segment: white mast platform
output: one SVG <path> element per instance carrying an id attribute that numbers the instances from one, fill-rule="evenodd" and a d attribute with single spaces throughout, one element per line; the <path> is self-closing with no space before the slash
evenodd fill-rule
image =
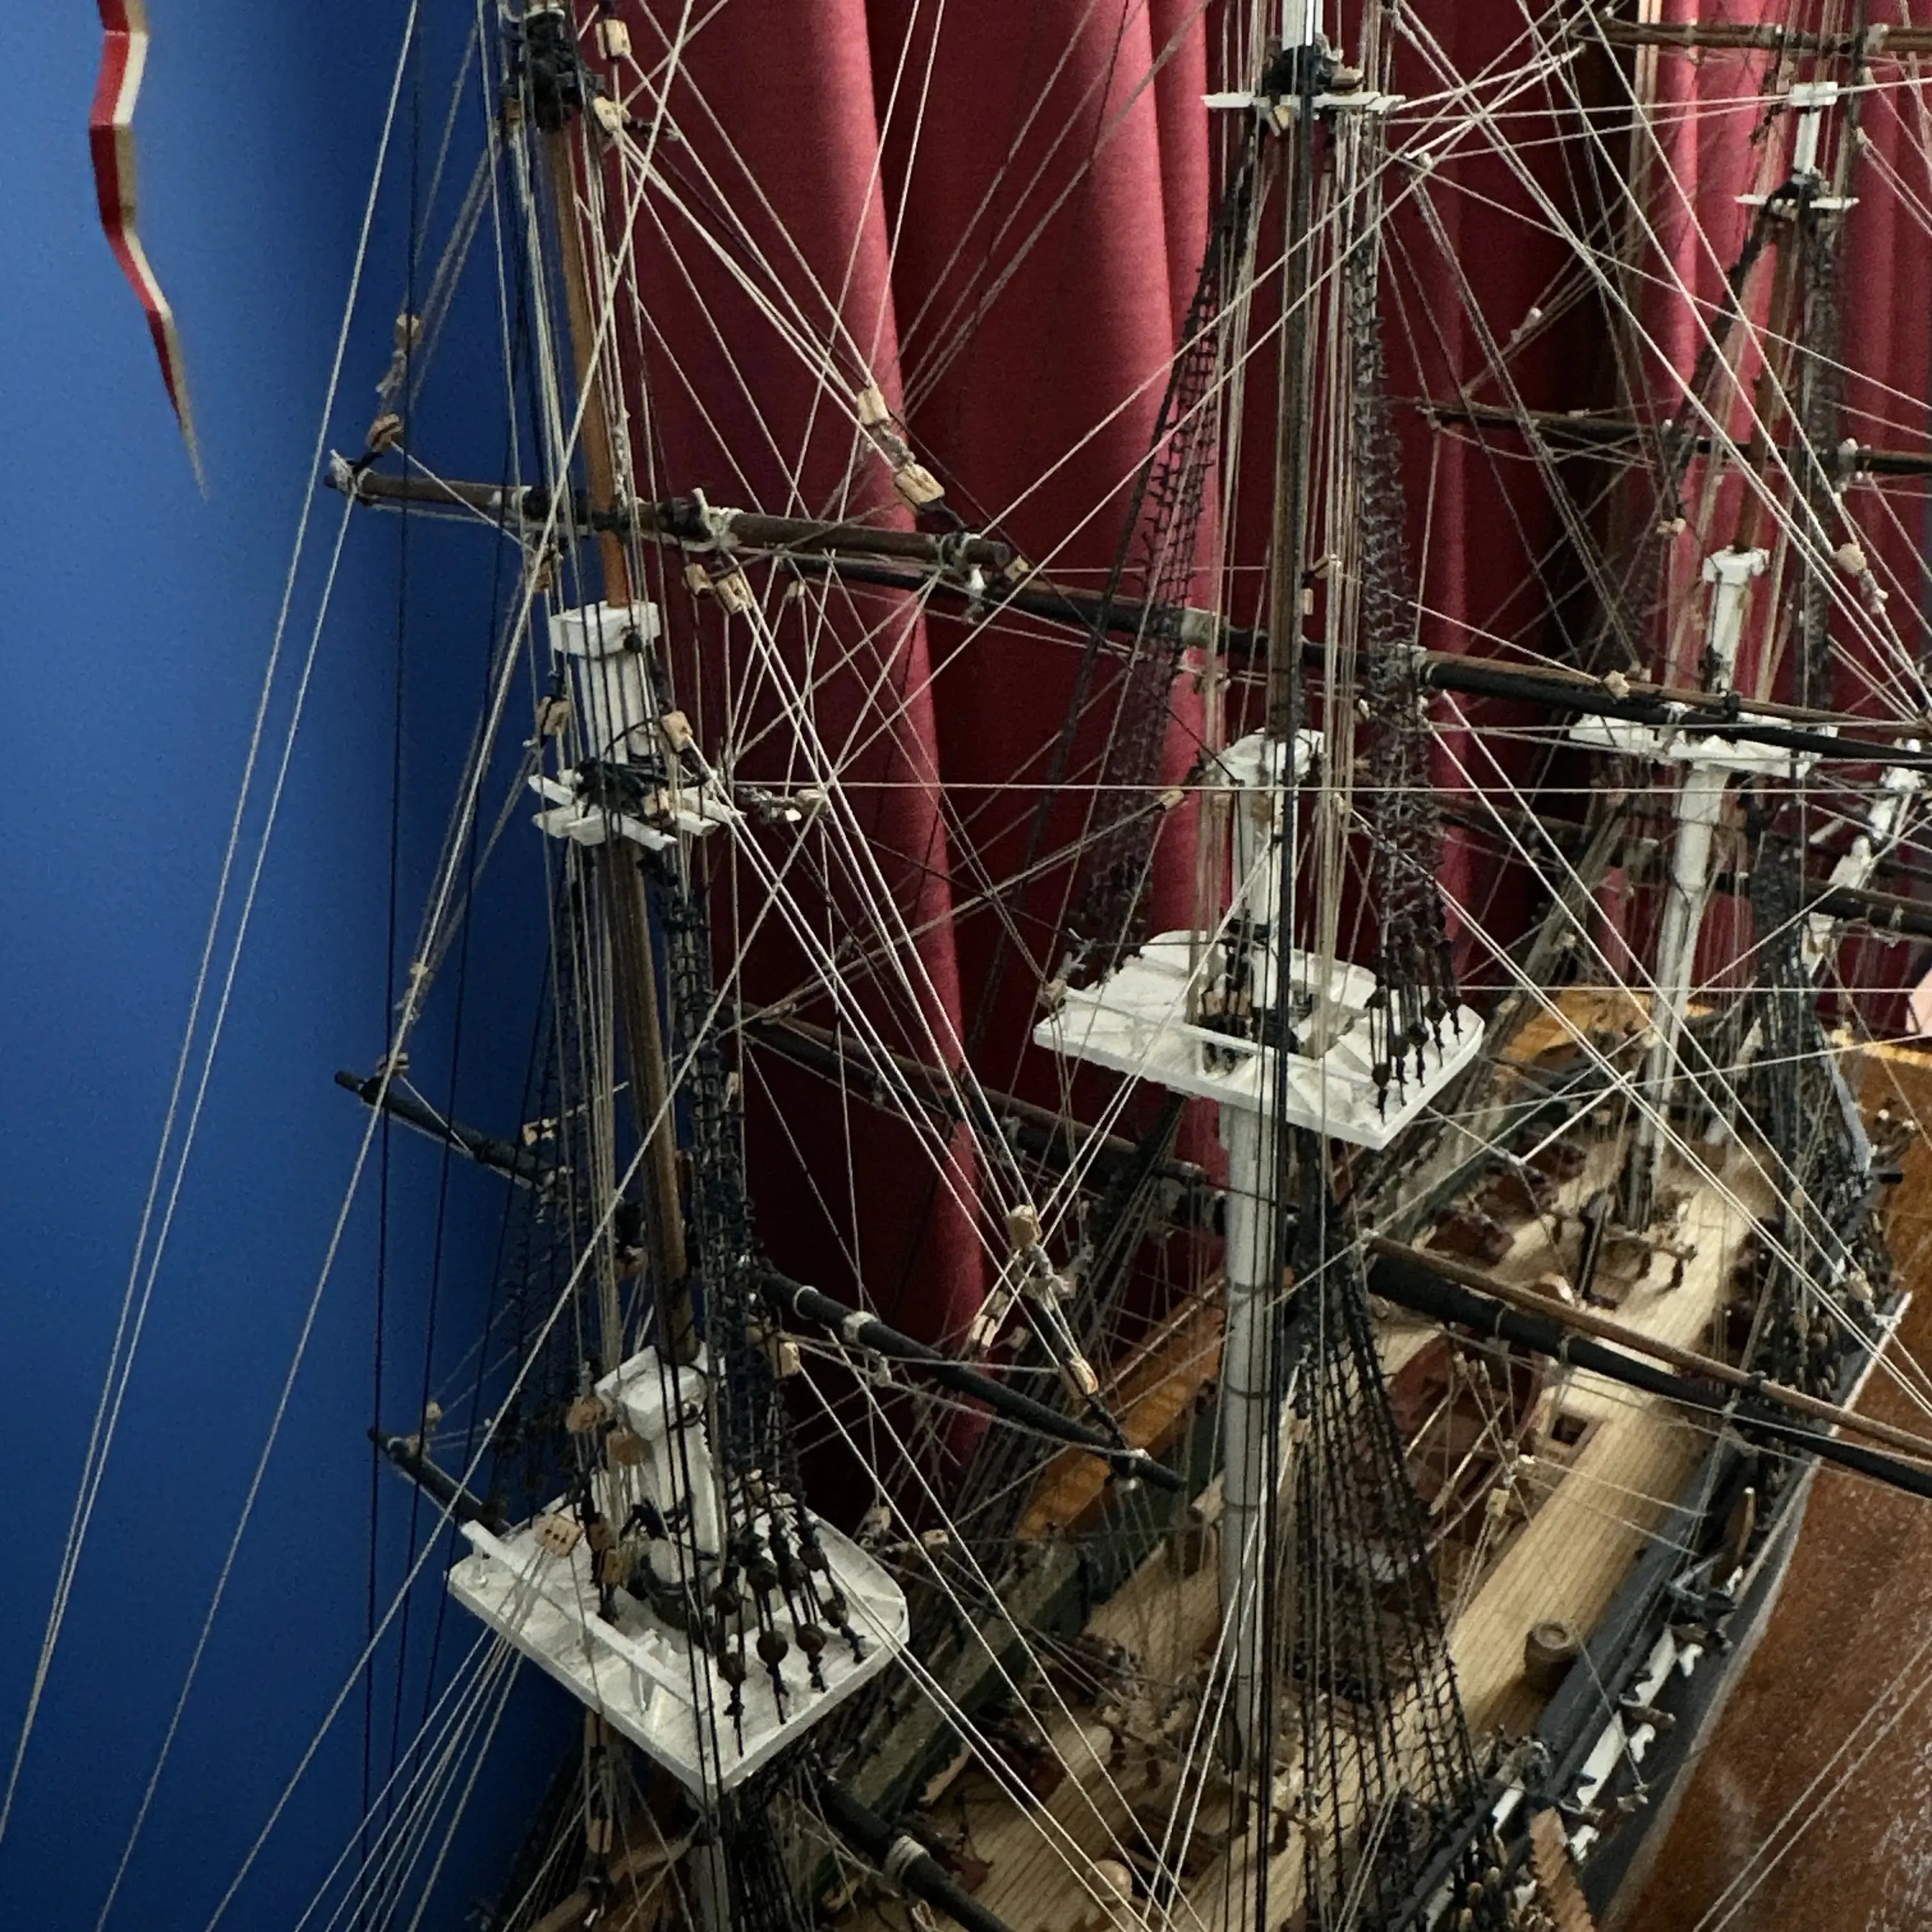
<path id="1" fill-rule="evenodd" d="M 1273 1112 L 1279 1072 L 1275 1048 L 1215 1029 L 1193 1018 L 1214 974 L 1225 928 L 1215 932 L 1171 932 L 1154 937 L 1098 986 L 1066 992 L 1058 1010 L 1035 1028 L 1034 1042 L 1058 1054 L 1249 1113 Z M 1440 1046 L 1432 1041 L 1420 1049 L 1424 1071 L 1417 1077 L 1415 1048 L 1407 1050 L 1406 1080 L 1378 1092 L 1373 1079 L 1369 1011 L 1376 982 L 1370 969 L 1337 960 L 1321 964 L 1298 948 L 1291 952 L 1290 986 L 1323 995 L 1316 1003 L 1326 1049 L 1288 1056 L 1285 1123 L 1376 1150 L 1388 1147 L 1479 1052 L 1484 1030 L 1480 1016 L 1464 1005 L 1442 1023 Z M 1236 784 L 1234 856 L 1239 884 L 1229 922 L 1244 915 L 1258 932 L 1254 949 L 1255 1006 L 1264 1010 L 1274 1003 L 1280 848 L 1286 809 L 1280 743 L 1257 732 L 1230 746 L 1218 761 Z M 1297 735 L 1294 782 L 1305 778 L 1320 749 L 1321 734 L 1305 730 Z"/>
<path id="2" fill-rule="evenodd" d="M 810 1682 L 806 1658 L 794 1642 L 776 1671 L 784 1691 L 782 1710 L 768 1667 L 753 1658 L 740 1692 L 742 1713 L 731 1718 L 732 1688 L 711 1654 L 626 1590 L 614 1588 L 607 1618 L 587 1540 L 562 1502 L 501 1536 L 476 1522 L 462 1526 L 472 1550 L 448 1579 L 453 1596 L 698 1796 L 735 1786 L 813 1725 L 905 1648 L 910 1625 L 906 1601 L 895 1581 L 871 1556 L 822 1520 L 814 1525 L 828 1564 L 819 1582 L 843 1595 L 861 1654 L 842 1634 L 831 1630 L 819 1661 L 824 1688 Z M 640 1457 L 596 1477 L 598 1510 L 606 1522 L 624 1523 L 637 1504 L 648 1500 L 665 1516 L 685 1508 L 700 1548 L 716 1550 L 718 1512 L 702 1420 L 706 1380 L 701 1365 L 674 1369 L 647 1348 L 596 1384 L 598 1395 L 640 1442 Z M 666 1582 L 676 1581 L 677 1544 L 666 1538 L 654 1541 L 644 1557 Z M 694 1594 L 709 1599 L 718 1566 L 707 1563 Z M 772 1526 L 769 1511 L 752 1520 L 761 1541 Z M 777 1497 L 781 1532 L 790 1534 L 789 1508 Z"/>

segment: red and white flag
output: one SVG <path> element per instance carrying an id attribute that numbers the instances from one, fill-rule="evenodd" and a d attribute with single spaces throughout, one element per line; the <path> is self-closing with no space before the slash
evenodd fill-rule
<path id="1" fill-rule="evenodd" d="M 149 38 L 144 0 L 98 0 L 105 35 L 102 61 L 90 115 L 89 138 L 101 220 L 108 242 L 145 311 L 166 387 L 198 481 L 202 474 L 185 382 L 183 358 L 173 313 L 144 250 L 136 227 L 137 196 L 133 116 L 146 62 Z"/>

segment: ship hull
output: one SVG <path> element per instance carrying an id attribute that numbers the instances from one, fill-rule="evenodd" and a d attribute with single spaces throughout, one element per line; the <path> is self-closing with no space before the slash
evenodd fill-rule
<path id="1" fill-rule="evenodd" d="M 1612 1724 L 1621 1726 L 1627 1742 L 1621 1760 L 1590 1795 L 1590 1809 L 1606 1822 L 1599 1829 L 1568 1816 L 1584 1894 L 1600 1932 L 1618 1932 L 1634 1912 L 1702 1756 L 1768 1628 L 1790 1573 L 1820 1466 L 1816 1458 L 1804 1459 L 1773 1503 L 1730 1609 L 1699 1625 L 1696 1616 L 1714 1606 L 1696 1600 L 1695 1570 L 1681 1553 L 1711 1521 L 1713 1499 L 1735 1490 L 1747 1467 L 1742 1445 L 1721 1439 L 1679 1496 L 1671 1514 L 1591 1636 L 1584 1654 L 1546 1710 L 1537 1734 L 1556 1772 L 1547 1787 L 1555 1796 L 1575 1799 L 1578 1768 L 1601 1754 Z M 1857 1401 L 1910 1300 L 1904 1296 L 1889 1310 L 1878 1347 L 1848 1366 L 1839 1395 L 1848 1406 Z M 1660 1682 L 1654 1668 L 1665 1646 L 1676 1646 Z M 1634 1718 L 1619 1708 L 1634 1700 L 1646 1715 Z M 1667 1714 L 1668 1726 L 1648 1720 L 1653 1711 Z"/>
<path id="2" fill-rule="evenodd" d="M 1643 1768 L 1649 1802 L 1608 1840 L 1582 1873 L 1582 1886 L 1600 1932 L 1618 1932 L 1628 1925 L 1705 1750 L 1767 1629 L 1789 1574 L 1818 1468 L 1813 1462 L 1792 1486 L 1795 1492 L 1768 1538 L 1758 1576 L 1726 1628 L 1730 1649 L 1681 1684 L 1682 1694 L 1672 1706 L 1677 1724 L 1646 1756 Z"/>

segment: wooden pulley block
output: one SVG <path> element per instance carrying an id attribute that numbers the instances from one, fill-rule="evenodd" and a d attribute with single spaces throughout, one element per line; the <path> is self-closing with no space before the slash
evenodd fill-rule
<path id="1" fill-rule="evenodd" d="M 640 1552 L 632 1545 L 619 1543 L 595 1553 L 593 1564 L 595 1579 L 602 1587 L 616 1588 L 625 1585 L 638 1566 Z"/>
<path id="2" fill-rule="evenodd" d="M 578 1525 L 570 1518 L 551 1512 L 538 1519 L 535 1531 L 536 1540 L 546 1553 L 556 1558 L 567 1557 L 575 1547 L 583 1534 Z"/>
<path id="3" fill-rule="evenodd" d="M 1721 1552 L 1715 1574 L 1721 1579 L 1742 1566 L 1757 1522 L 1757 1492 L 1754 1486 L 1746 1486 L 1738 1496 L 1728 1514 Z"/>
<path id="4" fill-rule="evenodd" d="M 908 460 L 897 466 L 892 478 L 896 490 L 908 506 L 916 509 L 925 508 L 941 500 L 945 494 L 944 488 L 926 467 L 915 460 Z"/>
<path id="5" fill-rule="evenodd" d="M 564 1419 L 566 1430 L 572 1434 L 582 1435 L 594 1432 L 608 1418 L 605 1407 L 601 1399 L 592 1393 L 576 1398 L 566 1409 Z"/>

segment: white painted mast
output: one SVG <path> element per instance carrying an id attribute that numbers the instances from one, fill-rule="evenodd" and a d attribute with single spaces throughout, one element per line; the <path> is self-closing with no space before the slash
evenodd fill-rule
<path id="1" fill-rule="evenodd" d="M 1688 756 L 1677 798 L 1671 874 L 1659 938 L 1647 1054 L 1640 1091 L 1642 1099 L 1628 1172 L 1625 1220 L 1634 1228 L 1647 1226 L 1653 1204 L 1669 1106 L 1694 972 L 1696 953 L 1710 889 L 1712 848 L 1733 763 L 1720 741 L 1707 739 L 1706 754 Z M 1708 688 L 1720 694 L 1733 688 L 1737 656 L 1753 583 L 1770 561 L 1765 550 L 1729 548 L 1706 556 L 1701 574 L 1712 587 L 1707 639 Z"/>

